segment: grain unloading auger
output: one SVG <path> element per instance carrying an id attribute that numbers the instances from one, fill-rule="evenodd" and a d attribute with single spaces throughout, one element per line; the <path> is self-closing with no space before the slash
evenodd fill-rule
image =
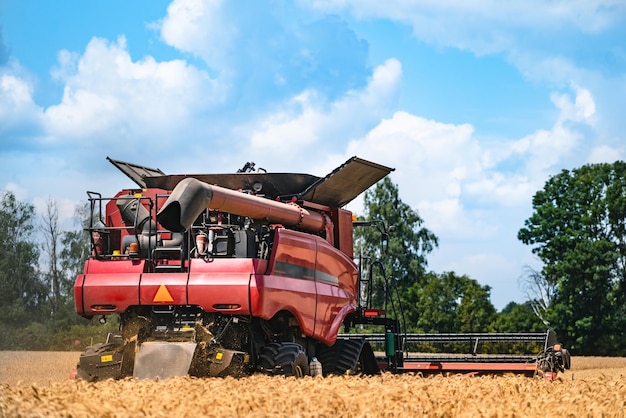
<path id="1" fill-rule="evenodd" d="M 399 319 L 364 302 L 363 295 L 370 286 L 362 273 L 365 260 L 355 263 L 353 252 L 353 217 L 343 207 L 394 169 L 354 157 L 323 178 L 304 174 L 255 172 L 251 163 L 235 174 L 166 175 L 158 170 L 108 159 L 135 182 L 140 188 L 122 190 L 110 199 L 88 191 L 93 218 L 89 229 L 92 252 L 74 286 L 76 313 L 86 317 L 99 317 L 103 323 L 110 314 L 119 316 L 120 332 L 109 335 L 106 342 L 88 347 L 79 360 L 77 377 L 88 380 L 125 377 L 164 378 L 183 375 L 206 376 L 244 375 L 256 372 L 300 376 L 308 374 L 310 361 L 315 357 L 321 362 L 324 374 L 365 373 L 416 371 L 505 371 L 533 373 L 539 368 L 551 374 L 569 366 L 569 356 L 556 345 L 548 331 L 542 354 L 500 362 L 493 356 L 490 361 L 470 361 L 462 356 L 447 362 L 436 359 L 420 360 L 406 354 L 418 338 L 436 338 L 402 334 Z M 358 325 L 383 327 L 383 335 L 338 335 L 341 328 L 348 329 Z M 520 367 L 497 367 L 493 364 L 516 364 Z M 479 358 L 475 349 L 471 359 Z"/>

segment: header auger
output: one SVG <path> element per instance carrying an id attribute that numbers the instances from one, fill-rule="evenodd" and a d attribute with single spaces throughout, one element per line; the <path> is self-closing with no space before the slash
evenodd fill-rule
<path id="1" fill-rule="evenodd" d="M 320 360 L 324 374 L 366 373 L 418 371 L 425 373 L 446 371 L 479 372 L 555 373 L 569 367 L 569 354 L 556 345 L 554 334 L 516 334 L 515 338 L 529 338 L 540 346 L 535 354 L 524 356 L 481 356 L 476 349 L 486 338 L 497 339 L 495 334 L 417 336 L 401 332 L 401 308 L 397 300 L 387 299 L 395 315 L 389 315 L 384 307 L 372 307 L 368 293 L 374 261 L 360 256 L 356 264 L 353 252 L 353 226 L 368 227 L 373 223 L 353 223 L 352 213 L 342 208 L 394 169 L 353 157 L 323 178 L 305 174 L 254 172 L 252 162 L 233 174 L 166 175 L 159 170 L 108 159 L 137 184 L 138 188 L 126 189 L 109 198 L 88 191 L 92 215 L 89 230 L 92 252 L 74 286 L 76 313 L 85 317 L 119 316 L 120 332 L 109 335 L 105 342 L 88 347 L 79 360 L 77 377 L 88 380 L 133 376 L 139 378 L 164 378 L 183 375 L 204 376 L 241 376 L 257 372 L 297 376 L 309 375 L 309 364 L 314 357 Z M 471 355 L 421 356 L 408 355 L 424 337 L 433 345 L 446 338 L 473 345 Z M 377 334 L 339 334 L 341 329 L 351 329 L 373 325 L 384 332 Z"/>

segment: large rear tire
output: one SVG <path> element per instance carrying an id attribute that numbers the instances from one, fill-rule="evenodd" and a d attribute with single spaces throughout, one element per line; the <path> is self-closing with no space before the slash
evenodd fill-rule
<path id="1" fill-rule="evenodd" d="M 309 374 L 308 359 L 303 347 L 299 344 L 287 342 L 280 342 L 278 343 L 272 343 L 265 346 L 260 350 L 259 358 L 257 364 L 259 371 L 271 375 L 276 375 L 302 377 Z"/>
<path id="2" fill-rule="evenodd" d="M 373 352 L 369 343 L 363 339 L 344 339 L 338 338 L 333 346 L 328 347 L 321 344 L 317 351 L 317 356 L 322 364 L 324 375 L 331 375 L 329 374 L 342 375 L 348 374 L 357 375 L 374 375 L 380 372 Z"/>

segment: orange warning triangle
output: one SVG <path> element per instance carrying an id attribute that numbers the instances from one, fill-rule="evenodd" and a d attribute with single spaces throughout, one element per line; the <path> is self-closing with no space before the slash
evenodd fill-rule
<path id="1" fill-rule="evenodd" d="M 153 302 L 172 302 L 174 301 L 170 293 L 164 284 L 161 284 L 153 300 Z"/>

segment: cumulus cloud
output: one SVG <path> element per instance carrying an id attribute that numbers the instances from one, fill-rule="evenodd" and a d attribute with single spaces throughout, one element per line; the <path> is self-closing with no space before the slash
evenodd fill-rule
<path id="1" fill-rule="evenodd" d="M 370 160 L 394 167 L 397 171 L 393 173 L 393 180 L 398 183 L 404 200 L 411 206 L 418 209 L 423 218 L 427 220 L 429 227 L 439 231 L 451 229 L 462 235 L 472 231 L 466 210 L 460 200 L 465 182 L 479 175 L 485 164 L 479 144 L 473 137 L 474 128 L 468 124 L 459 125 L 447 124 L 427 119 L 398 110 L 391 118 L 385 119 L 367 134 L 364 138 L 352 141 L 347 148 L 347 155 L 358 155 Z"/>
<path id="2" fill-rule="evenodd" d="M 182 51 L 190 53 L 201 58 L 211 67 L 221 69 L 223 65 L 224 55 L 232 46 L 233 37 L 237 32 L 237 28 L 222 17 L 222 0 L 201 1 L 189 0 L 175 0 L 167 7 L 167 15 L 156 25 L 160 27 L 162 39 L 168 44 Z"/>
<path id="3" fill-rule="evenodd" d="M 298 95 L 304 90 L 312 89 L 332 99 L 349 89 L 362 88 L 367 75 L 371 71 L 367 63 L 368 44 L 357 37 L 344 21 L 336 16 L 308 16 L 300 21 L 299 16 L 301 12 L 297 6 L 289 2 L 275 3 L 270 7 L 264 2 L 249 2 L 244 9 L 236 2 L 180 0 L 174 0 L 168 8 L 167 15 L 153 26 L 159 29 L 164 42 L 179 50 L 200 58 L 208 67 L 216 72 L 216 77 L 222 82 L 229 85 L 238 101 L 238 107 L 257 107 L 259 99 L 274 98 L 278 101 Z"/>
<path id="4" fill-rule="evenodd" d="M 485 0 L 469 2 L 461 0 L 427 1 L 396 0 L 384 2 L 373 0 L 310 0 L 302 2 L 312 7 L 327 12 L 338 12 L 347 11 L 359 18 L 378 18 L 389 19 L 409 24 L 417 37 L 428 42 L 470 50 L 479 54 L 502 52 L 535 32 L 548 31 L 555 32 L 572 26 L 583 32 L 594 33 L 616 25 L 622 20 L 626 5 L 618 0 L 561 0 L 557 1 L 535 0 L 523 2 L 503 2 L 495 0 Z"/>
<path id="5" fill-rule="evenodd" d="M 9 192 L 15 195 L 16 199 L 22 201 L 26 199 L 28 195 L 28 191 L 22 187 L 12 182 L 8 182 L 4 187 L 3 191 L 5 192 Z"/>
<path id="6" fill-rule="evenodd" d="M 553 93 L 551 97 L 552 102 L 560 109 L 561 113 L 557 123 L 562 123 L 566 121 L 580 122 L 584 122 L 591 125 L 594 122 L 592 118 L 594 116 L 596 108 L 594 99 L 590 91 L 586 89 L 577 86 L 573 86 L 575 93 L 575 97 L 572 102 L 570 95 Z"/>
<path id="7" fill-rule="evenodd" d="M 101 139 L 106 138 L 110 144 L 124 143 L 131 138 L 149 138 L 153 140 L 163 140 L 188 125 L 193 117 L 220 101 L 224 94 L 219 85 L 206 74 L 181 60 L 158 62 L 149 56 L 137 61 L 131 59 L 124 36 L 113 42 L 98 38 L 91 39 L 82 57 L 63 51 L 59 54 L 59 63 L 54 73 L 56 77 L 65 83 L 62 101 L 57 105 L 48 107 L 45 111 L 45 129 L 51 142 Z"/>
<path id="8" fill-rule="evenodd" d="M 581 134 L 571 123 L 577 123 L 590 126 L 594 123 L 595 103 L 590 91 L 573 85 L 575 96 L 573 100 L 569 94 L 563 93 L 552 93 L 551 100 L 560 111 L 557 119 L 551 130 L 539 130 L 511 144 L 511 153 L 520 155 L 525 161 L 525 171 L 535 178 L 545 178 L 550 169 L 562 161 L 579 145 L 583 138 Z"/>
<path id="9" fill-rule="evenodd" d="M 626 149 L 623 147 L 619 148 L 615 148 L 610 146 L 605 145 L 601 145 L 593 148 L 590 153 L 587 159 L 587 163 L 593 164 L 600 163 L 612 163 L 618 160 L 626 160 Z"/>
<path id="10" fill-rule="evenodd" d="M 280 109 L 255 122 L 250 135 L 250 145 L 254 154 L 260 157 L 273 155 L 282 158 L 292 158 L 297 155 L 304 157 L 311 146 L 317 143 L 330 150 L 338 150 L 338 145 L 346 140 L 348 135 L 356 135 L 360 132 L 364 133 L 380 119 L 394 101 L 397 94 L 402 72 L 401 65 L 396 59 L 391 59 L 375 69 L 365 89 L 348 91 L 344 96 L 333 102 L 329 102 L 314 91 L 308 90 L 293 98 Z M 328 141 L 329 137 L 341 138 L 340 142 Z"/>
<path id="11" fill-rule="evenodd" d="M 395 167 L 394 178 L 408 204 L 418 209 L 431 227 L 438 232 L 458 237 L 495 236 L 498 232 L 498 223 L 493 221 L 491 211 L 503 208 L 518 208 L 529 202 L 533 194 L 542 187 L 543 182 L 570 157 L 574 150 L 580 149 L 582 137 L 577 128 L 593 123 L 595 112 L 595 102 L 589 91 L 577 86 L 571 86 L 574 94 L 556 93 L 551 96 L 558 113 L 551 129 L 536 131 L 518 140 L 512 138 L 497 142 L 480 141 L 470 124 L 447 124 L 427 119 L 402 111 L 395 112 L 392 117 L 383 120 L 362 138 L 352 141 L 347 148 L 346 155 L 357 155 Z M 610 150 L 603 149 L 596 151 L 604 153 Z"/>
<path id="12" fill-rule="evenodd" d="M 3 149 L 13 148 L 19 145 L 21 141 L 31 142 L 27 138 L 36 132 L 41 123 L 41 119 L 42 109 L 33 102 L 33 85 L 21 72 L 17 65 L 12 65 L 4 68 L 0 67 L 0 139 L 0 147 Z"/>
<path id="13" fill-rule="evenodd" d="M 390 117 L 384 119 L 364 136 L 349 142 L 345 156 L 355 155 L 396 168 L 391 175 L 393 181 L 397 184 L 403 200 L 419 212 L 427 227 L 440 237 L 441 246 L 447 250 L 440 254 L 436 250 L 429 258 L 431 267 L 438 271 L 461 271 L 493 286 L 493 296 L 499 300 L 507 300 L 506 287 L 498 284 L 502 280 L 510 281 L 518 277 L 523 265 L 533 263 L 532 257 L 514 238 L 524 219 L 530 215 L 530 204 L 533 194 L 542 188 L 548 177 L 564 167 L 575 167 L 585 155 L 590 138 L 584 137 L 585 128 L 594 126 L 596 115 L 595 99 L 588 89 L 572 84 L 570 90 L 555 92 L 550 96 L 555 109 L 552 128 L 539 129 L 519 139 L 512 138 L 484 141 L 471 124 L 452 124 L 431 120 L 403 111 L 397 111 Z M 591 154 L 591 158 L 607 158 L 616 149 L 608 147 L 597 147 Z M 351 204 L 350 209 L 357 212 L 363 208 Z M 513 261 L 510 254 L 519 254 Z"/>
<path id="14" fill-rule="evenodd" d="M 51 73 L 55 80 L 64 86 L 62 100 L 57 104 L 42 109 L 34 103 L 34 84 L 16 64 L 0 69 L 0 162 L 3 167 L 1 179 L 29 190 L 39 190 L 31 199 L 45 199 L 41 192 L 57 196 L 71 195 L 82 198 L 85 189 L 84 180 L 85 173 L 92 177 L 92 188 L 112 193 L 110 177 L 118 177 L 105 160 L 106 155 L 135 162 L 156 165 L 159 159 L 183 159 L 189 151 L 187 143 L 205 139 L 213 121 L 205 117 L 207 112 L 222 104 L 226 91 L 204 71 L 198 69 L 183 60 L 157 61 L 150 55 L 137 60 L 131 58 L 124 36 L 113 41 L 93 37 L 82 54 L 62 50 L 58 55 L 58 63 Z"/>

